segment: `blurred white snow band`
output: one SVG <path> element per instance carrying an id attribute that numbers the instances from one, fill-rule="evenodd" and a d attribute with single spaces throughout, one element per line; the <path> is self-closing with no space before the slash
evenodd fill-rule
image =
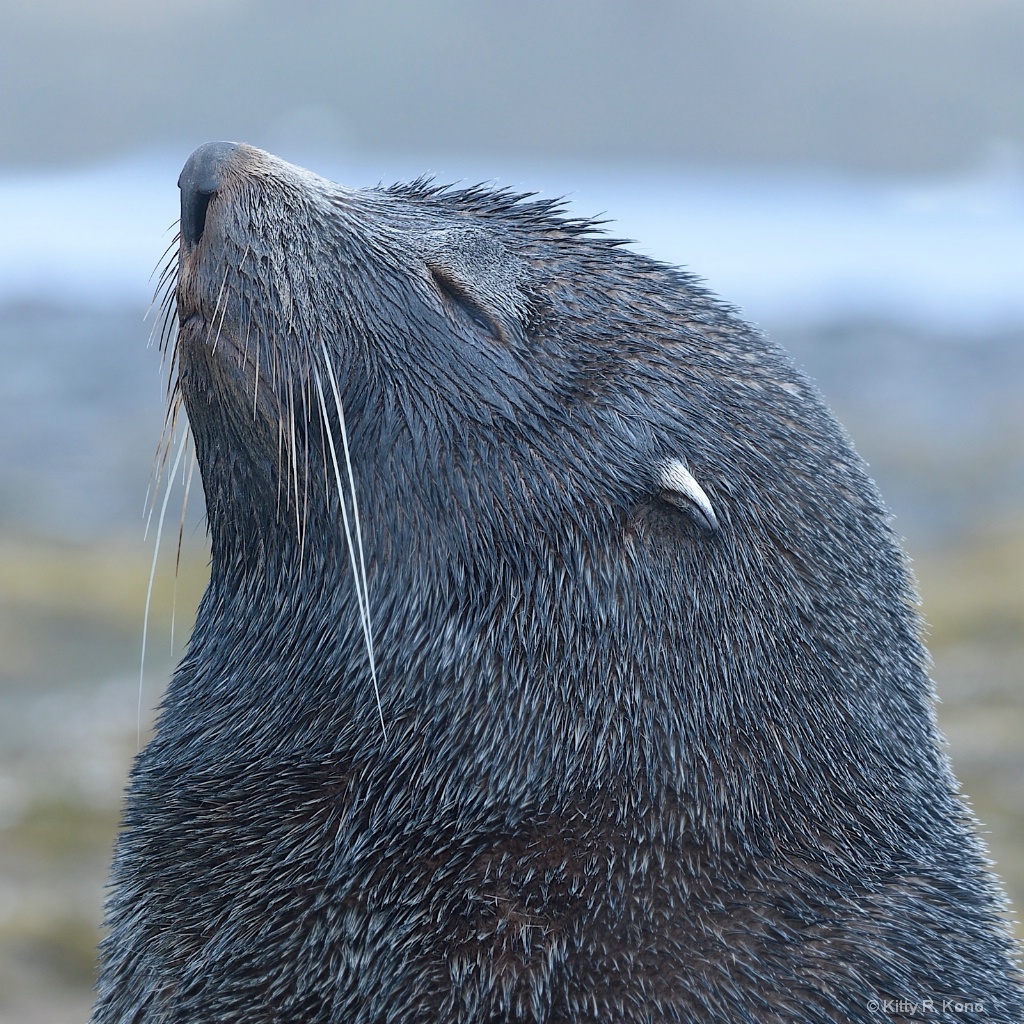
<path id="1" fill-rule="evenodd" d="M 936 329 L 997 329 L 1024 324 L 1024 175 L 1016 165 L 995 166 L 958 180 L 909 182 L 798 175 L 556 165 L 516 165 L 511 168 L 450 160 L 427 163 L 405 160 L 318 163 L 314 169 L 349 185 L 363 185 L 415 176 L 433 167 L 439 180 L 488 181 L 517 190 L 541 190 L 543 196 L 567 196 L 574 214 L 609 218 L 608 233 L 636 240 L 637 250 L 693 270 L 754 321 L 778 324 L 861 318 L 893 319 Z M 0 177 L 0 303 L 44 301 L 105 305 L 149 301 L 156 281 L 150 275 L 173 240 L 178 212 L 176 178 L 185 155 L 144 157 L 74 172 Z"/>

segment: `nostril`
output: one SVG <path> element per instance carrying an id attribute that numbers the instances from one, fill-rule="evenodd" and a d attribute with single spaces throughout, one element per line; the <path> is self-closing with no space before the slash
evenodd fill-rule
<path id="1" fill-rule="evenodd" d="M 206 216 L 210 200 L 214 193 L 195 190 L 191 193 L 182 192 L 181 201 L 181 228 L 182 236 L 190 249 L 199 243 L 205 228 Z"/>
<path id="2" fill-rule="evenodd" d="M 186 162 L 179 177 L 178 184 L 181 194 L 181 234 L 186 245 L 191 248 L 198 244 L 204 232 L 209 204 L 211 199 L 223 185 L 225 164 L 238 147 L 236 143 L 224 142 L 204 144 L 193 152 Z"/>

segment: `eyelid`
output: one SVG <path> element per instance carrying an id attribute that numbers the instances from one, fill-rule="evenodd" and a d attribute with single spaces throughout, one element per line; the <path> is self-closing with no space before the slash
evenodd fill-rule
<path id="1" fill-rule="evenodd" d="M 435 285 L 447 301 L 459 309 L 500 341 L 505 341 L 504 333 L 500 326 L 484 307 L 483 308 L 460 282 L 444 270 L 432 266 L 428 268 Z"/>

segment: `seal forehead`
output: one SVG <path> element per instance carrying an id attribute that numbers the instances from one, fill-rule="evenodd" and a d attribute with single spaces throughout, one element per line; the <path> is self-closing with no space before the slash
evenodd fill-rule
<path id="1" fill-rule="evenodd" d="M 470 273 L 476 278 L 502 288 L 513 287 L 521 281 L 525 273 L 525 264 L 502 242 L 494 234 L 476 226 L 465 226 L 457 225 L 423 232 L 418 239 L 420 252 L 427 261 L 435 261 Z"/>

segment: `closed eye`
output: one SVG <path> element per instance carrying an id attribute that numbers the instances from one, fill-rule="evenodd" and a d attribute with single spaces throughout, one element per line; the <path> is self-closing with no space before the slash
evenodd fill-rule
<path id="1" fill-rule="evenodd" d="M 483 329 L 497 341 L 505 343 L 505 336 L 503 330 L 490 314 L 472 297 L 463 285 L 444 271 L 435 267 L 429 267 L 430 274 L 436 287 L 448 305 L 460 315 L 470 320 L 475 327 Z"/>

